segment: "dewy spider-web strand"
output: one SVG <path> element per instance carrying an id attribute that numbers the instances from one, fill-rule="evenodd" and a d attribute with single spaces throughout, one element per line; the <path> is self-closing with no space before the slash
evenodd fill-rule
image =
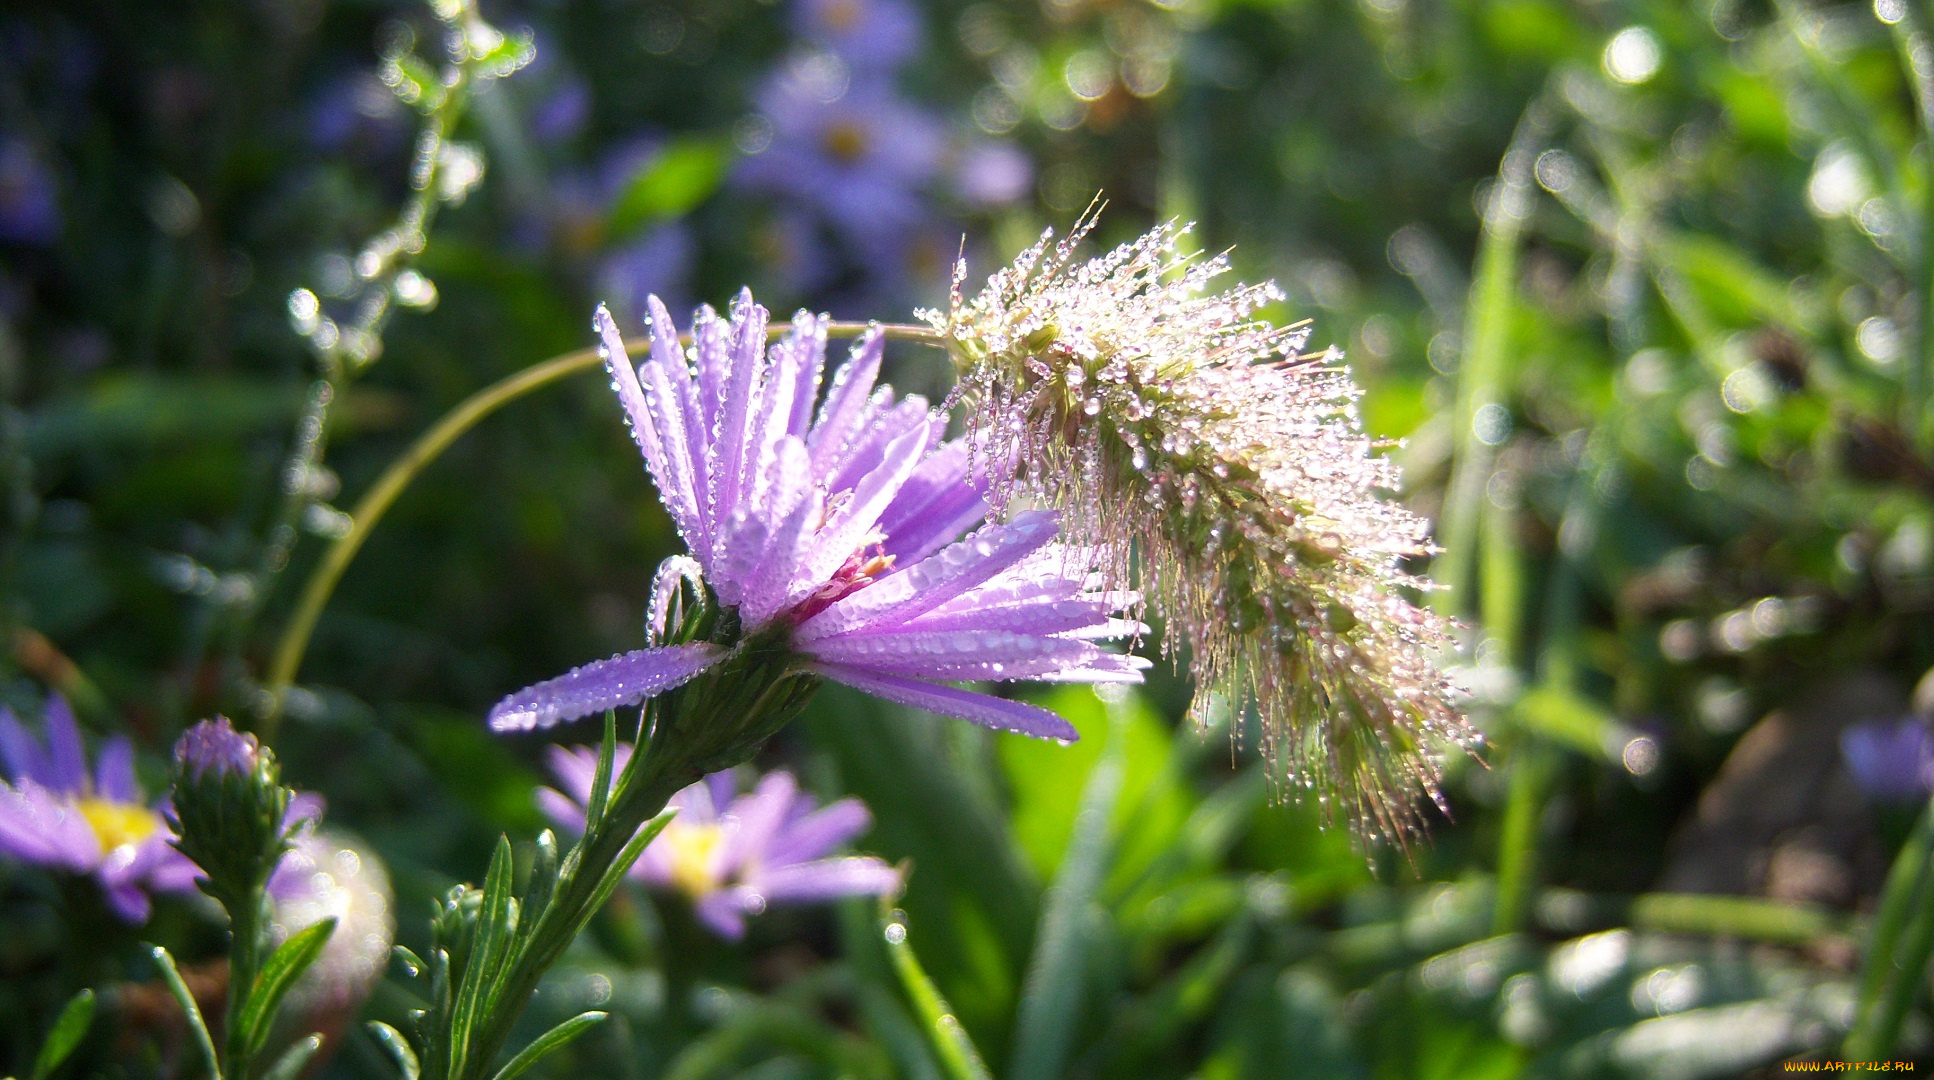
<path id="1" fill-rule="evenodd" d="M 1275 326 L 1255 314 L 1283 296 L 1271 282 L 1212 292 L 1211 283 L 1230 269 L 1225 255 L 1199 260 L 1178 252 L 1184 229 L 1167 224 L 1084 264 L 1074 254 L 1096 223 L 1089 213 L 1059 242 L 1049 233 L 967 300 L 958 267 L 949 311 L 920 313 L 944 338 L 959 370 L 970 441 L 988 460 L 1024 463 L 1000 473 L 991 497 L 1002 508 L 1019 496 L 1058 507 L 1069 543 L 1098 548 L 1110 582 L 1141 589 L 1173 629 L 1164 651 L 1186 646 L 1196 666 L 1196 715 L 1203 716 L 1215 697 L 1259 713 L 1261 748 L 1290 793 L 1314 795 L 1328 819 L 1345 819 L 1364 837 L 1405 841 L 1423 825 L 1418 793 L 1440 804 L 1441 747 L 1479 742 L 1454 705 L 1455 692 L 1433 658 L 1451 648 L 1449 623 L 1405 595 L 1430 586 L 1402 564 L 1432 552 L 1427 522 L 1381 494 L 1398 486 L 1398 470 L 1363 432 L 1356 406 L 1359 391 L 1335 350 L 1305 356 L 1309 325 Z"/>

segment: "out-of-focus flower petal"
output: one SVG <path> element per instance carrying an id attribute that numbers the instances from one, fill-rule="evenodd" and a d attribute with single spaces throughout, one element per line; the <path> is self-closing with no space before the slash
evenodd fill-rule
<path id="1" fill-rule="evenodd" d="M 778 866 L 761 874 L 755 886 L 769 902 L 815 902 L 857 895 L 876 895 L 894 892 L 899 887 L 900 877 L 895 869 L 880 859 L 863 856 L 850 856 L 841 858 Z"/>

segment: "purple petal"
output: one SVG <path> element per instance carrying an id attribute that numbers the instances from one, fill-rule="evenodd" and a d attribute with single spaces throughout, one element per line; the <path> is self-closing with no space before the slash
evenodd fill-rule
<path id="1" fill-rule="evenodd" d="M 790 594 L 795 598 L 825 582 L 859 548 L 877 523 L 878 516 L 917 465 L 928 437 L 927 428 L 923 425 L 905 433 L 893 442 L 882 465 L 860 480 L 848 502 L 818 534 L 805 558 L 801 560 L 794 575 Z"/>
<path id="2" fill-rule="evenodd" d="M 593 323 L 599 335 L 606 368 L 626 412 L 627 425 L 640 448 L 666 508 L 689 545 L 700 536 L 699 510 L 691 485 L 688 450 L 682 419 L 662 374 L 655 365 L 645 365 L 645 383 L 640 382 L 640 369 L 631 363 L 625 345 L 607 308 L 602 304 L 595 310 Z"/>
<path id="3" fill-rule="evenodd" d="M 798 794 L 797 783 L 789 772 L 775 771 L 762 777 L 753 792 L 734 801 L 721 820 L 729 825 L 719 856 L 719 864 L 728 875 L 763 861 L 764 854 Z"/>
<path id="4" fill-rule="evenodd" d="M 716 823 L 734 802 L 737 791 L 737 783 L 733 770 L 725 769 L 713 773 L 704 778 L 702 785 L 694 785 L 687 790 L 691 791 L 695 799 L 704 798 L 702 813 L 696 820 L 706 824 Z"/>
<path id="5" fill-rule="evenodd" d="M 86 760 L 76 719 L 66 700 L 58 694 L 49 694 L 46 701 L 44 719 L 49 751 L 50 789 L 59 792 L 81 792 L 87 787 Z"/>
<path id="6" fill-rule="evenodd" d="M 916 429 L 924 429 L 926 437 L 922 441 L 922 448 L 935 441 L 934 418 L 924 398 L 911 396 L 872 417 L 861 432 L 849 441 L 844 449 L 827 468 L 815 468 L 815 475 L 822 479 L 827 490 L 836 492 L 856 487 L 868 475 L 878 471 L 888 459 L 894 444 Z"/>
<path id="7" fill-rule="evenodd" d="M 794 581 L 794 574 L 814 540 L 813 527 L 824 517 L 825 495 L 806 479 L 805 471 L 810 467 L 804 445 L 789 435 L 782 441 L 775 467 L 787 475 L 774 483 L 798 483 L 797 501 L 776 503 L 773 511 L 782 515 L 769 537 L 759 563 L 748 577 L 741 605 L 741 619 L 749 627 L 762 626 L 785 605 Z"/>
<path id="8" fill-rule="evenodd" d="M 551 788 L 541 788 L 534 794 L 540 812 L 558 828 L 571 833 L 582 834 L 586 824 L 585 813 L 580 803 Z"/>
<path id="9" fill-rule="evenodd" d="M 763 374 L 765 349 L 764 334 L 767 323 L 767 310 L 754 302 L 749 291 L 742 289 L 734 304 L 731 323 L 731 341 L 728 354 L 728 378 L 723 392 L 721 417 L 708 466 L 713 486 L 712 515 L 714 522 L 729 520 L 742 501 L 742 469 L 748 455 L 756 459 L 759 447 L 748 445 L 755 392 Z"/>
<path id="10" fill-rule="evenodd" d="M 104 896 L 110 908 L 119 919 L 133 925 L 145 924 L 151 914 L 152 906 L 147 893 L 136 884 L 129 882 L 110 883 L 103 879 L 102 884 Z"/>
<path id="11" fill-rule="evenodd" d="M 979 492 L 966 482 L 968 455 L 964 444 L 957 439 L 940 447 L 921 464 L 881 517 L 880 530 L 886 535 L 885 550 L 903 565 L 919 560 L 953 541 L 983 518 L 989 508 Z"/>
<path id="12" fill-rule="evenodd" d="M 821 662 L 813 665 L 814 669 L 828 678 L 891 702 L 970 721 L 994 729 L 1071 742 L 1079 740 L 1079 734 L 1069 722 L 1051 710 L 1021 702 L 1010 701 L 983 694 L 861 669 L 843 664 Z"/>
<path id="13" fill-rule="evenodd" d="M 548 764 L 551 772 L 557 779 L 563 793 L 581 805 L 587 803 L 594 782 L 599 751 L 590 747 L 571 747 L 552 745 L 547 752 Z M 628 758 L 630 748 L 621 744 L 614 755 L 614 772 L 623 767 L 619 762 Z"/>
<path id="14" fill-rule="evenodd" d="M 53 773 L 41 743 L 18 719 L 11 709 L 0 705 L 0 761 L 4 761 L 11 779 L 49 786 L 54 783 Z"/>
<path id="15" fill-rule="evenodd" d="M 37 864 L 54 866 L 82 873 L 98 864 L 101 855 L 99 841 L 92 828 L 72 806 L 31 780 L 16 787 L 0 784 L 0 854 Z"/>
<path id="16" fill-rule="evenodd" d="M 745 930 L 744 910 L 748 905 L 747 893 L 741 886 L 708 894 L 694 904 L 694 913 L 702 923 L 725 940 L 735 942 L 743 938 Z M 751 905 L 756 911 L 760 905 Z"/>
<path id="17" fill-rule="evenodd" d="M 833 385 L 807 441 L 812 450 L 815 472 L 824 475 L 843 450 L 856 429 L 875 384 L 883 358 L 884 334 L 876 330 L 871 330 L 854 348 L 850 358 L 835 375 Z"/>
<path id="18" fill-rule="evenodd" d="M 793 332 L 781 346 L 792 349 L 792 359 L 785 365 L 793 371 L 794 383 L 791 412 L 787 424 L 786 432 L 804 440 L 810 431 L 813 405 L 816 399 L 823 374 L 826 356 L 827 337 L 826 320 L 808 315 L 803 311 L 795 315 Z"/>
<path id="19" fill-rule="evenodd" d="M 676 440 L 682 447 L 681 455 L 692 502 L 699 520 L 701 536 L 687 539 L 690 551 L 710 551 L 710 523 L 705 514 L 708 479 L 706 461 L 710 427 L 700 405 L 700 395 L 671 317 L 657 296 L 649 297 L 651 352 L 648 364 L 640 369 L 646 388 L 648 404 L 663 402 L 668 447 L 673 443 L 672 418 L 677 420 Z"/>
<path id="20" fill-rule="evenodd" d="M 1106 601 L 1084 598 L 1000 605 L 943 612 L 929 612 L 897 626 L 879 630 L 863 630 L 847 636 L 888 633 L 903 629 L 908 631 L 995 630 L 1037 635 L 1068 634 L 1081 637 L 1106 638 L 1126 637 L 1135 632 L 1142 624 L 1111 618 L 1115 607 Z"/>
<path id="21" fill-rule="evenodd" d="M 821 901 L 851 896 L 891 894 L 901 886 L 898 870 L 876 857 L 850 856 L 774 867 L 760 874 L 750 887 L 756 890 L 769 902 L 788 903 Z"/>
<path id="22" fill-rule="evenodd" d="M 1021 634 L 1000 630 L 923 630 L 898 628 L 873 633 L 841 635 L 816 641 L 808 651 L 817 659 L 916 678 L 945 680 L 1034 678 L 1084 667 L 1105 653 L 1097 646 L 1082 640 Z"/>
<path id="23" fill-rule="evenodd" d="M 698 430 L 707 434 L 704 447 L 708 464 L 713 450 L 712 438 L 720 419 L 729 367 L 729 351 L 726 341 L 726 326 L 710 305 L 703 305 L 695 312 L 691 333 L 697 385 L 697 400 L 700 422 Z"/>
<path id="24" fill-rule="evenodd" d="M 870 812 L 860 800 L 848 798 L 838 801 L 790 822 L 780 830 L 767 851 L 768 862 L 775 866 L 789 865 L 819 858 L 839 848 L 868 829 L 872 821 Z"/>
<path id="25" fill-rule="evenodd" d="M 541 729 L 613 708 L 634 705 L 655 694 L 679 686 L 719 660 L 726 650 L 710 643 L 695 643 L 627 653 L 573 669 L 567 674 L 527 688 L 509 696 L 492 709 L 488 721 L 491 729 L 500 733 Z"/>
<path id="26" fill-rule="evenodd" d="M 1054 538 L 1057 526 L 1053 513 L 1044 510 L 1018 514 L 1010 523 L 987 526 L 966 539 L 849 595 L 802 624 L 795 640 L 804 643 L 860 628 L 893 625 L 934 609 L 987 580 Z"/>
<path id="27" fill-rule="evenodd" d="M 107 740 L 100 748 L 96 764 L 95 793 L 111 801 L 123 803 L 139 803 L 142 799 L 135 775 L 132 746 L 125 737 L 116 736 Z"/>

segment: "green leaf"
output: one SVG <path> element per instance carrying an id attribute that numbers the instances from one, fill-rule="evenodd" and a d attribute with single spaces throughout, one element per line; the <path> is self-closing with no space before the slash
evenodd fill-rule
<path id="1" fill-rule="evenodd" d="M 1560 686 L 1544 685 L 1525 692 L 1516 703 L 1515 716 L 1528 729 L 1600 761 L 1617 761 L 1625 746 L 1624 729 L 1612 715 L 1594 702 Z"/>
<path id="2" fill-rule="evenodd" d="M 1123 706 L 1110 707 L 1108 746 L 1083 787 L 1072 836 L 1043 908 L 1017 1019 L 1015 1040 L 1009 1071 L 1018 1080 L 1045 1080 L 1064 1075 L 1074 1028 L 1084 1004 L 1083 987 L 1089 949 L 1084 948 L 1084 916 L 1095 901 L 1110 860 L 1114 837 L 1113 818 L 1126 770 L 1128 713 Z"/>
<path id="3" fill-rule="evenodd" d="M 655 222 L 684 216 L 716 191 L 724 176 L 730 160 L 729 142 L 715 137 L 694 136 L 675 140 L 635 174 L 615 202 L 608 223 L 609 239 L 623 239 Z"/>
<path id="4" fill-rule="evenodd" d="M 379 1021 L 370 1021 L 365 1026 L 369 1033 L 390 1055 L 397 1067 L 402 1080 L 420 1080 L 421 1068 L 417 1055 L 403 1034 L 392 1026 Z"/>
<path id="5" fill-rule="evenodd" d="M 673 808 L 664 811 L 642 827 L 637 835 L 628 843 L 600 881 L 583 913 L 583 918 L 587 919 L 601 909 L 622 880 L 650 842 L 658 836 L 677 814 L 677 810 Z"/>
<path id="6" fill-rule="evenodd" d="M 91 989 L 83 989 L 73 997 L 61 1011 L 35 1059 L 32 1072 L 33 1080 L 44 1080 L 63 1064 L 78 1046 L 91 1026 L 95 1010 L 95 995 Z"/>
<path id="7" fill-rule="evenodd" d="M 465 963 L 451 1020 L 450 1033 L 451 1075 L 462 1076 L 470 1046 L 470 1035 L 482 1013 L 490 1005 L 486 990 L 495 983 L 501 957 L 506 951 L 511 933 L 511 881 L 513 865 L 510 845 L 507 837 L 500 836 L 484 881 L 483 897 L 470 955 Z"/>
<path id="8" fill-rule="evenodd" d="M 571 1042 L 591 1027 L 607 1018 L 608 1014 L 601 1011 L 587 1011 L 558 1024 L 528 1045 L 495 1074 L 494 1080 L 515 1080 L 545 1056 Z"/>
<path id="9" fill-rule="evenodd" d="M 186 985 L 172 956 L 163 946 L 150 946 L 150 951 L 170 991 L 184 1011 L 188 1025 L 203 1056 L 211 1077 L 220 1077 L 220 1064 L 214 1043 L 196 1001 Z"/>
<path id="10" fill-rule="evenodd" d="M 324 1040 L 320 1034 L 312 1034 L 299 1040 L 280 1056 L 276 1061 L 262 1076 L 262 1080 L 296 1080 L 322 1047 Z"/>
<path id="11" fill-rule="evenodd" d="M 595 830 L 602 820 L 609 798 L 615 759 L 616 735 L 616 719 L 615 710 L 606 710 L 604 732 L 597 761 L 592 785 L 587 799 L 586 822 L 585 826 L 587 834 Z"/>
<path id="12" fill-rule="evenodd" d="M 239 1018 L 244 1045 L 253 1053 L 265 1044 L 282 1000 L 300 977 L 316 960 L 336 926 L 335 918 L 326 918 L 293 934 L 268 957 L 249 992 Z"/>

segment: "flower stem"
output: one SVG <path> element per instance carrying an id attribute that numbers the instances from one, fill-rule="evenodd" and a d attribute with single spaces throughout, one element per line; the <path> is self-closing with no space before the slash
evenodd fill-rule
<path id="1" fill-rule="evenodd" d="M 575 374 L 602 366 L 596 350 L 588 348 L 556 356 L 515 373 L 471 395 L 446 414 L 388 467 L 351 511 L 349 528 L 332 542 L 306 580 L 294 610 L 280 635 L 266 683 L 270 708 L 257 727 L 262 739 L 273 738 L 317 621 L 341 577 L 378 522 L 417 476 L 465 433 L 504 406 Z M 938 332 L 920 325 L 878 324 L 887 338 L 940 346 L 944 340 Z M 860 322 L 833 322 L 826 325 L 829 338 L 858 338 L 875 324 Z M 778 338 L 787 328 L 770 328 L 768 338 Z M 633 352 L 644 352 L 648 346 L 640 344 Z"/>
<path id="2" fill-rule="evenodd" d="M 1877 1060 L 1890 1053 L 1899 1036 L 1907 1010 L 1921 990 L 1924 973 L 1934 949 L 1934 833 L 1934 801 L 1929 804 L 1891 866 L 1866 945 L 1854 1022 L 1842 1050 L 1852 1060 Z"/>
<path id="3" fill-rule="evenodd" d="M 252 1060 L 242 1016 L 252 992 L 261 961 L 265 888 L 258 887 L 227 905 L 231 924 L 230 971 L 224 1029 L 226 1051 L 223 1057 L 223 1080 L 249 1080 Z"/>

